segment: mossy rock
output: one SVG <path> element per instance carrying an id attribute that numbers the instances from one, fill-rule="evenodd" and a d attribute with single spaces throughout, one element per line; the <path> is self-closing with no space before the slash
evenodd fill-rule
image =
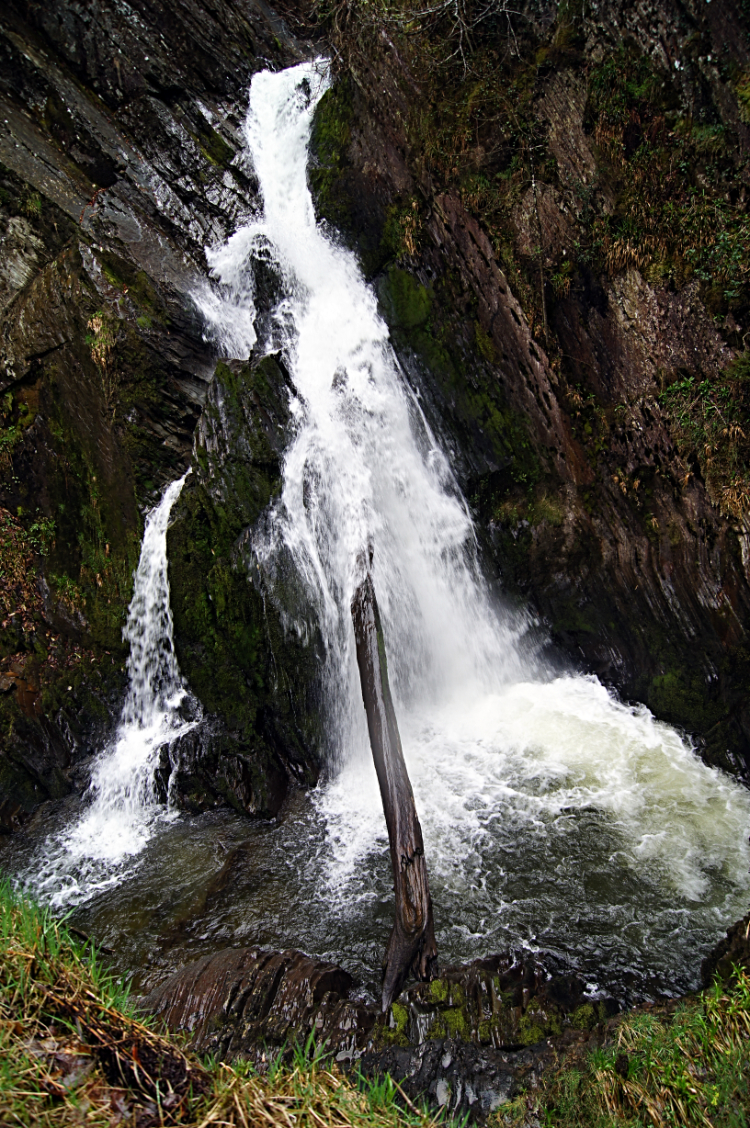
<path id="1" fill-rule="evenodd" d="M 176 649 L 182 672 L 212 721 L 191 739 L 177 790 L 187 807 L 197 808 L 222 802 L 254 814 L 276 814 L 289 778 L 309 785 L 317 779 L 321 738 L 317 678 L 321 657 L 314 623 L 303 637 L 283 625 L 299 598 L 293 579 L 270 582 L 261 573 L 250 547 L 252 532 L 281 487 L 281 460 L 289 432 L 289 377 L 278 358 L 268 357 L 252 364 L 219 364 L 210 390 L 193 461 L 193 471 L 176 506 L 168 538 L 171 593 Z"/>
<path id="2" fill-rule="evenodd" d="M 409 1045 L 408 1028 L 409 1011 L 407 1007 L 395 1001 L 384 1019 L 382 1025 L 374 1031 L 374 1040 L 383 1047 L 392 1045 L 405 1047 Z"/>

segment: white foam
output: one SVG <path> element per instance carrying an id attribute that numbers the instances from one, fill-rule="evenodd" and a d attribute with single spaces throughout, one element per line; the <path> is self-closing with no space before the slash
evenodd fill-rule
<path id="1" fill-rule="evenodd" d="M 716 881 L 749 891 L 750 848 L 746 839 L 750 816 L 750 793 L 704 764 L 672 728 L 656 721 L 646 708 L 629 708 L 616 701 L 595 678 L 565 677 L 545 683 L 518 682 L 493 695 L 462 696 L 427 714 L 416 711 L 405 716 L 402 727 L 405 754 L 421 817 L 431 871 L 455 891 L 485 854 L 493 855 L 492 837 L 510 841 L 514 867 L 522 864 L 523 845 L 534 835 L 547 837 L 558 833 L 557 818 L 586 810 L 599 812 L 620 841 L 621 860 L 637 874 L 646 871 L 686 902 L 704 901 Z M 385 827 L 374 771 L 368 757 L 350 761 L 336 779 L 319 794 L 318 801 L 328 820 L 331 845 L 330 882 L 346 898 L 346 886 L 368 853 L 385 842 Z"/>

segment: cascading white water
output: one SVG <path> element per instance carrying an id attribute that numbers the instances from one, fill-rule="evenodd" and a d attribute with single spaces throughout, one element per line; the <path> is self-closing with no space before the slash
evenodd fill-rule
<path id="1" fill-rule="evenodd" d="M 325 61 L 254 77 L 244 135 L 262 190 L 263 214 L 207 255 L 215 277 L 214 332 L 230 355 L 236 339 L 222 334 L 230 315 L 252 291 L 252 257 L 274 258 L 287 294 L 276 310 L 267 347 L 282 347 L 295 384 L 295 433 L 284 460 L 282 493 L 255 554 L 271 581 L 281 555 L 291 555 L 321 625 L 327 652 L 325 678 L 332 779 L 318 794 L 318 806 L 328 823 L 328 893 L 344 912 L 369 895 L 368 860 L 383 847 L 384 823 L 371 762 L 355 660 L 349 607 L 364 552 L 370 546 L 396 706 L 425 836 L 439 931 L 465 928 L 479 943 L 493 935 L 492 919 L 518 904 L 518 872 L 533 855 L 549 867 L 549 885 L 537 910 L 550 919 L 580 919 L 582 936 L 597 933 L 596 881 L 610 883 L 600 902 L 617 928 L 639 916 L 638 886 L 661 889 L 659 905 L 703 913 L 704 930 L 717 930 L 743 908 L 748 892 L 750 797 L 744 789 L 704 765 L 677 733 L 642 709 L 622 706 L 593 677 L 555 677 L 534 657 L 525 637 L 526 620 L 494 607 L 478 570 L 471 519 L 449 468 L 400 370 L 377 306 L 354 257 L 316 221 L 306 178 L 307 148 L 314 108 L 330 83 Z M 441 920 L 441 900 L 457 907 L 461 920 Z"/>
<path id="2" fill-rule="evenodd" d="M 94 764 L 89 791 L 90 802 L 76 823 L 45 848 L 41 871 L 29 876 L 36 890 L 58 905 L 90 896 L 95 891 L 121 879 L 123 865 L 142 850 L 158 822 L 168 814 L 158 798 L 155 776 L 161 751 L 198 724 L 200 706 L 191 698 L 180 674 L 174 650 L 167 562 L 167 532 L 171 511 L 180 494 L 187 475 L 169 485 L 158 505 L 148 514 L 134 586 L 123 636 L 130 646 L 127 668 L 129 683 L 115 737 Z"/>

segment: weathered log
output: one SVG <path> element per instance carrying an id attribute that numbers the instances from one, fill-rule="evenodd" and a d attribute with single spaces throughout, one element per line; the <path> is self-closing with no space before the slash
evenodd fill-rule
<path id="1" fill-rule="evenodd" d="M 384 960 L 382 1007 L 384 1012 L 398 995 L 410 971 L 419 979 L 429 980 L 437 954 L 422 834 L 403 754 L 389 686 L 384 641 L 373 584 L 369 574 L 356 590 L 351 606 L 356 642 L 357 658 L 373 756 L 379 783 L 389 837 L 394 883 L 396 913 Z"/>

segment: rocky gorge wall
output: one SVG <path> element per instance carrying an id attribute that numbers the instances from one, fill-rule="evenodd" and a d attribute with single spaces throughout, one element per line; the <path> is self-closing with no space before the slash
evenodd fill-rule
<path id="1" fill-rule="evenodd" d="M 405 370 L 448 451 L 474 514 L 492 581 L 530 603 L 567 657 L 702 740 L 706 758 L 742 775 L 750 761 L 747 626 L 750 611 L 746 353 L 750 240 L 745 220 L 750 68 L 746 10 L 742 3 L 532 3 L 512 18 L 501 13 L 464 29 L 434 18 L 413 22 L 389 4 L 289 5 L 275 15 L 262 3 L 63 3 L 50 6 L 8 3 L 0 16 L 0 681 L 0 824 L 13 830 L 42 802 L 81 784 L 78 765 L 112 725 L 123 690 L 123 628 L 144 513 L 167 481 L 193 466 L 169 538 L 176 646 L 182 669 L 209 719 L 180 749 L 173 793 L 190 810 L 227 803 L 251 814 L 275 815 L 291 783 L 312 784 L 320 768 L 316 634 L 294 639 L 283 623 L 300 616 L 292 578 L 270 600 L 252 575 L 252 529 L 276 491 L 284 448 L 288 379 L 278 359 L 220 366 L 192 295 L 206 280 L 205 246 L 222 241 L 256 207 L 256 185 L 239 140 L 248 84 L 256 69 L 285 66 L 321 47 L 332 54 L 337 81 L 318 109 L 310 176 L 319 212 L 354 247 L 374 284 Z"/>
<path id="2" fill-rule="evenodd" d="M 528 3 L 512 14 L 464 6 L 461 19 L 442 7 L 421 19 L 392 5 L 330 5 L 325 28 L 336 46 L 339 81 L 320 106 L 313 176 L 320 214 L 343 231 L 373 279 L 403 364 L 449 450 L 502 586 L 531 602 L 565 653 L 630 699 L 643 701 L 660 717 L 696 735 L 707 759 L 745 777 L 750 763 L 748 692 L 748 403 L 746 391 L 748 306 L 748 12 L 745 4 L 601 3 Z"/>
<path id="3" fill-rule="evenodd" d="M 81 785 L 76 763 L 97 748 L 117 716 L 124 687 L 123 626 L 138 556 L 144 511 L 190 462 L 194 433 L 216 365 L 216 346 L 204 339 L 204 323 L 190 294 L 207 276 L 204 247 L 225 237 L 255 205 L 255 177 L 242 158 L 239 134 L 250 77 L 259 68 L 289 65 L 305 52 L 262 4 L 126 4 L 5 5 L 0 16 L 0 658 L 0 827 L 16 828 L 39 803 Z M 184 775 L 191 805 L 221 801 L 268 813 L 285 789 L 285 770 L 270 763 L 255 720 L 268 695 L 261 672 L 269 661 L 258 601 L 246 581 L 234 581 L 233 605 L 257 635 L 232 668 L 253 685 L 253 710 L 227 719 L 249 762 L 228 758 L 222 795 Z M 186 670 L 209 708 L 223 705 L 191 659 L 191 627 L 180 614 L 177 583 L 177 645 Z M 296 775 L 314 779 L 316 760 L 312 751 Z M 206 550 L 192 523 L 192 553 Z M 182 506 L 196 516 L 192 486 Z M 294 746 L 286 763 L 305 756 Z M 219 535 L 215 549 L 231 547 Z M 223 732 L 223 713 L 213 727 Z"/>

